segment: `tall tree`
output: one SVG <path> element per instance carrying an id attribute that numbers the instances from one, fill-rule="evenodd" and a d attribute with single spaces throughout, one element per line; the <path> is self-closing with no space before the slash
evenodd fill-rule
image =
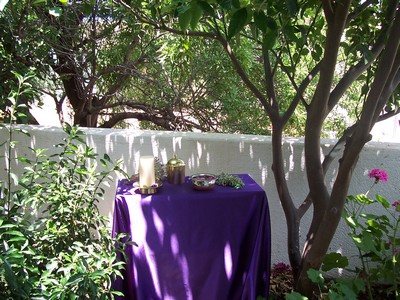
<path id="1" fill-rule="evenodd" d="M 353 171 L 362 148 L 371 138 L 369 132 L 378 120 L 398 113 L 400 72 L 400 0 L 367 0 L 362 2 L 346 0 L 299 1 L 293 0 L 282 1 L 194 0 L 168 1 L 132 1 L 114 0 L 115 5 L 123 7 L 142 23 L 153 26 L 156 30 L 165 31 L 180 35 L 215 40 L 221 44 L 240 78 L 262 106 L 272 124 L 273 156 L 273 170 L 276 186 L 286 217 L 288 229 L 288 252 L 294 275 L 297 290 L 307 295 L 312 295 L 312 286 L 307 276 L 307 269 L 320 267 L 340 220 Z M 305 140 L 304 151 L 309 194 L 299 207 L 297 196 L 291 193 L 285 179 L 283 151 L 281 147 L 284 130 L 300 108 L 306 111 L 306 118 L 304 132 Z M 348 101 L 347 91 L 357 88 L 359 82 L 358 117 L 355 123 L 345 131 L 335 147 L 321 159 L 320 144 L 321 133 L 330 113 L 339 106 L 345 106 Z M 253 43 L 252 59 L 261 65 L 257 72 L 247 69 L 238 50 L 245 41 Z M 300 245 L 299 228 L 302 217 L 312 205 L 313 209 L 312 222 L 302 249 Z M 327 184 L 325 177 L 328 167 L 334 162 L 337 169 L 337 176 L 332 187 Z M 291 83 L 292 97 L 289 102 L 281 97 L 289 94 L 281 92 L 282 82 Z"/>
<path id="2" fill-rule="evenodd" d="M 264 114 L 257 114 L 259 104 L 249 99 L 249 110 L 241 111 L 239 99 L 248 99 L 253 97 L 247 90 L 236 87 L 241 85 L 239 76 L 230 76 L 232 67 L 223 55 L 223 51 L 216 42 L 193 41 L 183 37 L 177 37 L 170 34 L 160 34 L 138 22 L 135 18 L 110 5 L 108 1 L 52 1 L 2 1 L 7 5 L 0 8 L 0 24 L 1 84 L 0 108 L 7 106 L 7 96 L 16 80 L 13 71 L 22 74 L 34 71 L 36 79 L 32 86 L 53 99 L 61 123 L 66 113 L 63 109 L 66 103 L 71 108 L 73 123 L 81 126 L 92 127 L 106 127 L 123 126 L 126 119 L 138 119 L 144 128 L 175 130 L 191 130 L 260 133 L 269 133 L 269 126 L 250 125 L 259 123 L 270 124 Z M 27 115 L 34 99 L 23 99 L 27 105 Z M 30 114 L 29 123 L 37 123 Z M 232 122 L 240 112 L 241 118 Z M 247 121 L 255 118 L 257 122 Z"/>

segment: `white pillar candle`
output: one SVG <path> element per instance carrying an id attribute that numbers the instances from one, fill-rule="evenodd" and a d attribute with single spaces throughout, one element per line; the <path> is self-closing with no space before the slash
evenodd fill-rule
<path id="1" fill-rule="evenodd" d="M 139 186 L 142 188 L 148 187 L 152 186 L 155 182 L 155 160 L 153 156 L 141 156 L 139 162 Z"/>

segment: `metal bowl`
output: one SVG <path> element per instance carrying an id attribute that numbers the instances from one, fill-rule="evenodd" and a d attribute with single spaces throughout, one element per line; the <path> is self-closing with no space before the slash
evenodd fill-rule
<path id="1" fill-rule="evenodd" d="M 205 191 L 208 190 L 212 190 L 214 187 L 216 180 L 216 176 L 212 174 L 206 173 L 199 173 L 201 174 L 196 174 L 191 176 L 192 186 L 195 190 Z"/>

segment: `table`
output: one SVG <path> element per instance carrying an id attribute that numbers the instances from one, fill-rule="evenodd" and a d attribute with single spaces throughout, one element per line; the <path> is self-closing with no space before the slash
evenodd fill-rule
<path id="1" fill-rule="evenodd" d="M 124 180 L 119 181 L 115 198 L 113 225 L 113 235 L 127 232 L 138 246 L 128 245 L 125 252 L 128 259 L 122 278 L 113 283 L 114 289 L 122 291 L 126 297 L 119 299 L 142 300 L 172 299 L 179 300 L 232 300 L 236 299 L 255 300 L 259 296 L 267 298 L 269 286 L 270 264 L 270 219 L 266 193 L 248 174 L 238 174 L 246 185 L 241 189 L 217 186 L 212 191 L 199 191 L 192 189 L 189 178 L 181 185 L 173 185 L 166 182 L 154 195 L 141 195 L 138 190 Z"/>

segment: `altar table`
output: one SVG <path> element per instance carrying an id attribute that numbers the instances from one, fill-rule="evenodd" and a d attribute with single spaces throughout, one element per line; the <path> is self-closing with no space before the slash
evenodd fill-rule
<path id="1" fill-rule="evenodd" d="M 173 185 L 166 182 L 154 195 L 141 195 L 138 189 L 124 180 L 119 181 L 115 198 L 113 225 L 113 235 L 126 232 L 137 245 L 128 245 L 125 250 L 127 261 L 122 278 L 113 283 L 113 288 L 124 293 L 125 297 L 119 299 L 142 300 L 172 299 L 177 300 L 254 300 L 259 297 L 268 298 L 270 267 L 270 222 L 266 192 L 248 174 L 238 174 L 246 185 L 241 190 L 230 187 L 215 186 L 212 191 L 199 191 L 192 189 L 189 177 L 183 185 Z"/>

